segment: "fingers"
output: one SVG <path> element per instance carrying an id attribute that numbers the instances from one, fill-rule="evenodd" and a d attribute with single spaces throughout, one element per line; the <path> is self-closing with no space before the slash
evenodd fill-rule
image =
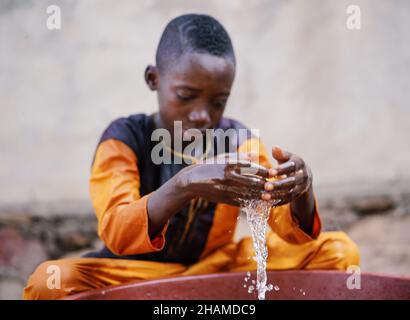
<path id="1" fill-rule="evenodd" d="M 304 184 L 305 183 L 307 179 L 307 175 L 301 170 L 300 170 L 292 176 L 281 179 L 280 179 L 273 181 L 269 181 L 265 183 L 265 189 L 266 191 L 279 190 L 289 190 L 300 184 Z"/>
<path id="2" fill-rule="evenodd" d="M 221 202 L 229 204 L 240 205 L 241 201 L 251 199 L 255 199 L 260 198 L 261 190 L 253 189 L 246 186 L 234 186 L 220 185 L 216 185 L 214 189 L 218 192 L 216 194 L 208 195 L 210 197 L 210 201 L 214 201 Z"/>
<path id="3" fill-rule="evenodd" d="M 278 146 L 274 146 L 272 149 L 272 155 L 280 164 L 287 161 L 291 158 L 292 155 L 293 154 L 284 150 Z"/>
<path id="4" fill-rule="evenodd" d="M 261 190 L 263 190 L 265 185 L 266 180 L 265 179 L 258 176 L 250 175 L 246 175 L 239 173 L 235 171 L 232 171 L 229 176 L 232 180 L 237 182 L 243 185 L 253 188 L 257 188 Z"/>
<path id="5" fill-rule="evenodd" d="M 269 171 L 269 173 L 270 177 L 274 177 L 284 175 L 289 175 L 293 173 L 295 173 L 297 167 L 295 161 L 288 161 L 286 162 L 281 164 L 275 168 L 271 168 Z"/>
<path id="6" fill-rule="evenodd" d="M 283 205 L 290 202 L 292 199 L 292 197 L 290 193 L 286 192 L 278 192 L 266 193 L 266 192 L 261 195 L 261 199 L 267 201 L 273 201 L 275 206 L 278 206 Z"/>
<path id="7" fill-rule="evenodd" d="M 304 171 L 300 170 L 292 176 L 277 180 L 271 181 L 266 182 L 264 186 L 265 190 L 262 195 L 262 200 L 280 200 L 284 203 L 287 203 L 296 197 L 301 193 L 305 191 L 309 177 Z"/>
<path id="8" fill-rule="evenodd" d="M 301 170 L 305 167 L 305 163 L 304 162 L 301 158 L 297 157 L 292 157 L 292 159 L 279 165 L 275 168 L 270 168 L 269 173 L 270 177 L 273 177 L 285 175 L 290 176 L 288 175 L 293 175 L 300 170 Z"/>
<path id="9" fill-rule="evenodd" d="M 266 168 L 256 163 L 245 161 L 240 161 L 237 163 L 238 165 L 235 169 L 237 172 L 243 175 L 255 175 L 260 176 L 264 178 L 268 178 L 269 176 L 269 169 Z"/>
<path id="10" fill-rule="evenodd" d="M 290 177 L 287 177 L 287 178 L 269 182 L 268 181 L 265 185 L 265 190 L 271 191 L 274 190 L 289 190 L 296 186 L 297 182 L 296 181 L 296 177 L 294 176 Z"/>
<path id="11" fill-rule="evenodd" d="M 262 196 L 267 199 L 265 200 L 274 199 L 280 199 L 289 196 L 289 191 L 285 190 L 276 190 L 278 191 L 264 192 L 263 191 Z M 270 197 L 267 197 L 268 196 Z"/>
<path id="12" fill-rule="evenodd" d="M 289 176 L 290 175 L 294 175 L 298 170 L 303 169 L 304 165 L 304 160 L 299 157 L 276 146 L 272 149 L 272 156 L 278 161 L 279 165 L 275 168 L 270 169 L 270 177 L 280 176 L 285 175 Z"/>

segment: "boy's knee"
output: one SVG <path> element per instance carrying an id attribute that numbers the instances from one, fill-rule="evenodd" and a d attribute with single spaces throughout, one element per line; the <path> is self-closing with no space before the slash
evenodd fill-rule
<path id="1" fill-rule="evenodd" d="M 327 256 L 326 260 L 331 261 L 332 265 L 330 266 L 332 269 L 347 270 L 350 266 L 355 265 L 359 265 L 360 261 L 358 248 L 355 242 L 343 232 L 337 232 L 326 240 L 321 249 L 322 253 Z"/>
<path id="2" fill-rule="evenodd" d="M 30 277 L 26 286 L 23 291 L 23 299 L 59 299 L 70 294 L 78 275 L 75 264 L 69 260 L 53 260 L 51 261 L 47 261 L 39 265 Z"/>

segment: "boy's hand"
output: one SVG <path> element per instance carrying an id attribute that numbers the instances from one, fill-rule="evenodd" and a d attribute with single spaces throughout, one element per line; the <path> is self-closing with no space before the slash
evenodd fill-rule
<path id="1" fill-rule="evenodd" d="M 152 239 L 164 226 L 170 218 L 188 204 L 191 199 L 195 197 L 200 197 L 213 202 L 220 202 L 238 206 L 241 204 L 240 199 L 260 198 L 269 173 L 268 169 L 251 162 L 257 156 L 250 154 L 225 154 L 217 157 L 226 159 L 218 163 L 215 158 L 209 159 L 202 163 L 191 165 L 183 169 L 149 196 L 147 206 L 149 223 L 148 232 Z"/>
<path id="2" fill-rule="evenodd" d="M 202 163 L 189 166 L 181 171 L 179 175 L 179 186 L 181 186 L 190 193 L 192 197 L 201 197 L 210 201 L 224 203 L 239 206 L 241 199 L 256 199 L 260 198 L 265 186 L 266 180 L 269 176 L 269 170 L 252 162 L 253 154 L 225 154 L 212 159 L 208 159 Z M 216 160 L 219 159 L 219 164 Z"/>
<path id="3" fill-rule="evenodd" d="M 265 191 L 262 196 L 262 199 L 267 200 L 276 200 L 280 202 L 276 205 L 282 205 L 290 202 L 308 191 L 312 184 L 312 174 L 310 168 L 307 166 L 302 158 L 289 152 L 283 150 L 276 146 L 272 149 L 272 155 L 278 162 L 278 166 L 269 170 L 269 177 L 277 179 L 274 181 L 265 182 Z"/>

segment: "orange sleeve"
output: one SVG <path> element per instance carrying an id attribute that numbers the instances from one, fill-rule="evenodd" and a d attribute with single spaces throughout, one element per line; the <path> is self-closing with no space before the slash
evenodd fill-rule
<path id="1" fill-rule="evenodd" d="M 268 222 L 273 231 L 284 240 L 290 243 L 297 244 L 301 244 L 316 239 L 319 235 L 321 231 L 321 221 L 316 196 L 314 195 L 315 200 L 313 229 L 310 235 L 304 232 L 298 225 L 292 214 L 290 204 L 287 204 L 272 208 Z M 270 161 L 264 145 L 258 138 L 252 138 L 247 140 L 238 148 L 238 152 L 256 152 L 259 156 L 259 164 L 268 168 L 273 167 Z"/>
<path id="2" fill-rule="evenodd" d="M 205 247 L 201 255 L 201 259 L 202 258 L 208 255 L 208 254 L 232 241 L 236 227 L 238 219 L 239 207 L 229 205 L 224 203 L 218 203 L 215 209 L 214 216 L 211 229 L 210 229 Z"/>
<path id="3" fill-rule="evenodd" d="M 159 251 L 164 247 L 166 226 L 154 239 L 150 239 L 148 232 L 148 223 L 147 202 L 149 195 L 140 198 L 140 178 L 137 166 L 137 157 L 130 147 L 118 140 L 110 139 L 101 143 L 97 148 L 90 179 L 90 195 L 98 220 L 98 234 L 107 247 L 114 253 L 118 255 L 131 255 Z"/>

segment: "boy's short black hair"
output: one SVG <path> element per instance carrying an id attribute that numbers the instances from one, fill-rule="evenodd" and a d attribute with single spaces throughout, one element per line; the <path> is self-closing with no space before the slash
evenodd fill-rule
<path id="1" fill-rule="evenodd" d="M 162 71 L 171 62 L 173 62 L 186 51 L 190 50 L 201 53 L 208 53 L 212 55 L 231 58 L 235 64 L 235 56 L 231 40 L 227 32 L 221 24 L 214 18 L 210 16 L 201 14 L 187 14 L 176 17 L 168 23 L 161 37 L 156 54 L 156 65 Z"/>

